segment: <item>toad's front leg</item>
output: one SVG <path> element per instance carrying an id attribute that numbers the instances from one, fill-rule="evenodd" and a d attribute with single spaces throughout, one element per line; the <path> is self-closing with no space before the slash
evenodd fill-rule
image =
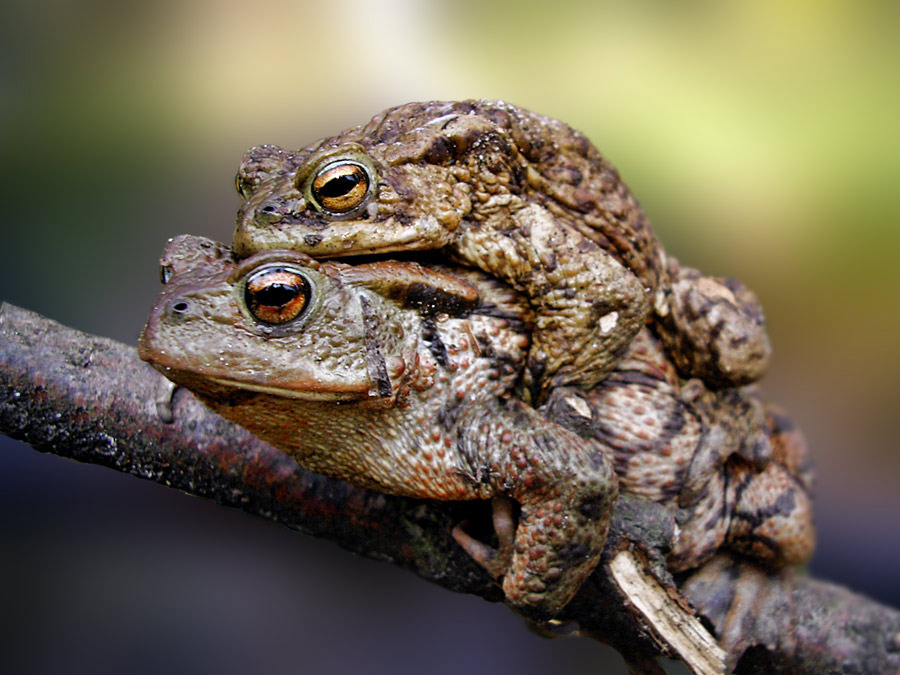
<path id="1" fill-rule="evenodd" d="M 502 585 L 508 604 L 532 619 L 545 620 L 557 614 L 571 599 L 599 561 L 617 494 L 616 477 L 598 442 L 584 439 L 559 425 L 549 422 L 533 409 L 516 399 L 500 399 L 468 409 L 461 414 L 456 445 L 460 474 L 472 485 L 473 493 L 482 498 L 507 497 L 517 500 L 521 508 L 511 547 L 504 545 L 503 527 L 498 528 L 501 540 L 500 553 L 494 556 L 486 553 L 484 546 L 457 532 L 457 540 L 489 571 L 502 576 Z"/>
<path id="2" fill-rule="evenodd" d="M 587 390 L 597 385 L 616 365 L 636 334 L 644 325 L 650 310 L 649 298 L 638 277 L 595 242 L 542 206 L 533 204 L 514 212 L 512 225 L 507 216 L 499 214 L 479 224 L 462 228 L 457 245 L 462 259 L 476 262 L 484 271 L 508 282 L 526 297 L 535 315 L 532 330 L 532 340 L 521 395 L 535 405 L 542 403 L 554 388 L 569 386 Z"/>

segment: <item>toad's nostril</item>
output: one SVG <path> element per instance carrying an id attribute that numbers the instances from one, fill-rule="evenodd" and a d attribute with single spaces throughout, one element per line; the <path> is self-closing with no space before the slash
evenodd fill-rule
<path id="1" fill-rule="evenodd" d="M 295 196 L 271 198 L 259 203 L 246 212 L 249 216 L 247 224 L 250 226 L 263 227 L 276 223 L 282 220 L 300 217 L 301 213 L 305 210 L 306 204 L 303 199 Z"/>
<path id="2" fill-rule="evenodd" d="M 255 224 L 264 226 L 276 221 L 281 217 L 284 211 L 284 205 L 273 200 L 269 200 L 258 205 L 253 213 L 254 215 Z"/>
<path id="3" fill-rule="evenodd" d="M 179 301 L 172 305 L 172 312 L 176 314 L 183 314 L 187 312 L 189 308 L 189 304 L 185 301 Z"/>

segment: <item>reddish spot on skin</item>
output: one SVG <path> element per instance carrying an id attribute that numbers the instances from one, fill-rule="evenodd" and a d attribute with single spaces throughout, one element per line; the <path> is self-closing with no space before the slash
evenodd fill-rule
<path id="1" fill-rule="evenodd" d="M 508 430 L 504 430 L 501 435 L 500 439 L 502 443 L 507 444 L 511 442 L 512 438 L 512 433 Z"/>
<path id="2" fill-rule="evenodd" d="M 537 560 L 542 558 L 546 556 L 547 551 L 546 547 L 542 546 L 533 546 L 529 552 L 528 555 L 531 560 Z"/>

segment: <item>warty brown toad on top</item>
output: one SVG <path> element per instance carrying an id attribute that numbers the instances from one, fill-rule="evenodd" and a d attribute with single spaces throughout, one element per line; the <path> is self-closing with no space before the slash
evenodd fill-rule
<path id="1" fill-rule="evenodd" d="M 612 370 L 638 332 L 649 323 L 684 378 L 700 377 L 710 387 L 727 387 L 753 382 L 764 372 L 770 351 L 760 307 L 752 293 L 736 280 L 713 278 L 681 265 L 661 248 L 640 206 L 612 166 L 583 135 L 561 122 L 500 101 L 417 102 L 385 110 L 367 123 L 293 152 L 267 144 L 247 151 L 236 178 L 242 200 L 233 244 L 236 255 L 245 256 L 267 249 L 292 249 L 323 258 L 439 249 L 506 282 L 527 299 L 536 317 L 522 397 L 539 405 L 553 388 L 566 384 L 589 390 Z"/>

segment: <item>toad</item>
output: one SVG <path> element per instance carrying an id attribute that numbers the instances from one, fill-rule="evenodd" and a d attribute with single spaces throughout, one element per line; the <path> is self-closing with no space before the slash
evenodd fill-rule
<path id="1" fill-rule="evenodd" d="M 312 259 L 295 251 L 270 250 L 235 262 L 228 249 L 199 238 L 181 237 L 172 242 L 164 259 L 165 286 L 140 340 L 140 354 L 173 381 L 190 389 L 212 409 L 288 452 L 309 469 L 388 493 L 433 499 L 496 499 L 499 548 L 493 551 L 457 527 L 455 539 L 502 584 L 509 604 L 534 618 L 552 617 L 566 604 L 599 560 L 618 483 L 622 490 L 671 507 L 680 529 L 668 563 L 676 571 L 699 565 L 724 545 L 778 567 L 807 558 L 813 542 L 807 458 L 800 437 L 747 390 L 711 391 L 698 381 L 683 382 L 652 333 L 642 330 L 611 375 L 591 392 L 556 389 L 543 409 L 536 410 L 510 395 L 525 366 L 533 317 L 527 304 L 496 279 L 466 268 L 428 268 L 411 262 L 381 261 L 355 266 Z M 505 497 L 521 505 L 517 525 L 502 511 Z"/>
<path id="2" fill-rule="evenodd" d="M 659 244 L 641 208 L 615 170 L 585 137 L 565 124 L 500 101 L 418 102 L 386 110 L 367 123 L 293 153 L 268 144 L 253 148 L 242 159 L 235 183 L 243 200 L 232 245 L 239 258 L 267 249 L 293 249 L 321 259 L 436 249 L 507 282 L 526 298 L 535 316 L 527 368 L 520 397 L 537 404 L 561 384 L 590 389 L 611 371 L 636 334 L 649 322 L 683 376 L 700 378 L 709 386 L 718 388 L 750 383 L 763 373 L 770 353 L 761 310 L 753 294 L 736 280 L 713 278 L 678 264 Z"/>
<path id="3" fill-rule="evenodd" d="M 448 500 L 511 499 L 520 505 L 518 525 L 507 533 L 496 556 L 458 530 L 458 541 L 501 580 L 507 603 L 534 618 L 550 618 L 567 603 L 599 561 L 617 491 L 616 478 L 601 444 L 547 421 L 535 409 L 509 394 L 519 376 L 529 344 L 532 316 L 526 305 L 501 283 L 471 269 L 452 275 L 410 262 L 381 261 L 357 266 L 314 260 L 297 251 L 266 251 L 237 263 L 225 248 L 200 238 L 180 237 L 172 241 L 163 261 L 164 287 L 139 341 L 139 354 L 172 381 L 189 389 L 213 410 L 289 453 L 308 469 L 382 492 L 411 497 Z"/>

